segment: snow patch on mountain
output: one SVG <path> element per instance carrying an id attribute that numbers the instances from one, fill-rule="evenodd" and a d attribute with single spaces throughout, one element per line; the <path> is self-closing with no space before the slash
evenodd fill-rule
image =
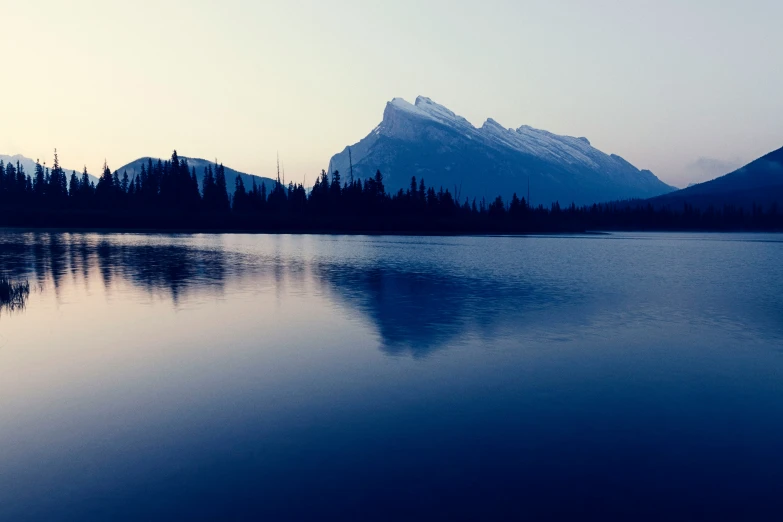
<path id="1" fill-rule="evenodd" d="M 419 96 L 413 105 L 402 98 L 394 98 L 390 103 L 391 107 L 417 117 L 431 120 L 459 131 L 469 138 L 483 140 L 492 146 L 509 148 L 544 159 L 573 164 L 578 164 L 594 170 L 605 167 L 614 162 L 612 157 L 592 147 L 589 140 L 584 137 L 561 136 L 550 132 L 523 125 L 516 129 L 504 127 L 491 117 L 478 129 L 466 119 L 427 97 Z M 382 132 L 383 123 L 376 128 L 376 135 Z"/>

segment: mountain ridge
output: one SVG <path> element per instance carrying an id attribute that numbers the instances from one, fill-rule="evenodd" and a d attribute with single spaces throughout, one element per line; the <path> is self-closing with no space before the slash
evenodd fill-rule
<path id="1" fill-rule="evenodd" d="M 736 170 L 708 181 L 696 184 L 674 192 L 649 199 L 649 202 L 657 206 L 686 204 L 703 209 L 728 205 L 750 209 L 754 204 L 766 207 L 783 202 L 783 146 L 760 157 Z"/>
<path id="2" fill-rule="evenodd" d="M 10 155 L 0 154 L 0 161 L 3 161 L 5 165 L 10 162 L 16 165 L 17 161 L 24 166 L 25 172 L 28 175 L 34 175 L 36 161 L 20 154 Z M 80 177 L 84 169 L 71 169 L 63 167 L 63 170 L 68 178 L 73 171 Z M 90 180 L 97 184 L 98 180 L 98 177 L 88 173 Z M 51 165 L 47 164 L 47 167 L 51 168 Z"/>
<path id="3" fill-rule="evenodd" d="M 506 200 L 513 192 L 523 196 L 528 181 L 535 196 L 533 202 L 547 205 L 552 202 L 585 204 L 593 202 L 654 196 L 675 190 L 658 179 L 648 170 L 639 170 L 620 156 L 606 154 L 593 147 L 586 137 L 562 136 L 524 125 L 516 129 L 507 129 L 490 117 L 479 127 L 475 127 L 469 121 L 427 97 L 419 96 L 413 104 L 396 97 L 386 104 L 381 123 L 359 142 L 345 148 L 330 159 L 329 171 L 339 170 L 348 174 L 352 161 L 355 175 L 366 179 L 380 169 L 393 192 L 408 187 L 411 176 L 424 177 L 428 184 L 440 185 L 472 198 L 492 197 L 500 193 Z"/>
<path id="4" fill-rule="evenodd" d="M 228 192 L 229 196 L 233 195 L 235 188 L 235 180 L 238 174 L 242 179 L 247 190 L 251 189 L 254 180 L 259 187 L 265 183 L 267 191 L 271 191 L 276 181 L 270 178 L 244 173 L 228 167 L 224 165 Z M 199 188 L 203 188 L 204 169 L 210 165 L 214 165 L 215 162 L 197 158 L 178 156 L 182 159 L 187 160 L 188 165 L 191 169 L 195 167 Z M 130 179 L 139 174 L 142 163 L 146 165 L 150 159 L 155 163 L 159 159 L 153 157 L 145 156 L 132 161 L 116 170 L 122 175 L 126 171 Z"/>

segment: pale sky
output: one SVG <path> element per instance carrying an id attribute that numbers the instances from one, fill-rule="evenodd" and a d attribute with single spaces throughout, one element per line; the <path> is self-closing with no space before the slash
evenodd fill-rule
<path id="1" fill-rule="evenodd" d="M 0 0 L 0 104 L 0 154 L 20 154 L 49 161 L 56 146 L 64 166 L 97 172 L 105 157 L 114 169 L 140 156 L 168 156 L 175 147 L 181 155 L 217 159 L 237 170 L 271 176 L 278 150 L 289 180 L 312 180 L 333 154 L 364 137 L 380 122 L 386 101 L 398 96 L 412 101 L 421 93 L 479 125 L 490 116 L 508 128 L 526 124 L 561 134 L 587 136 L 598 149 L 623 156 L 639 168 L 649 168 L 664 181 L 679 186 L 707 179 L 783 145 L 783 0 L 610 1 L 504 0 L 354 0 L 220 1 Z"/>

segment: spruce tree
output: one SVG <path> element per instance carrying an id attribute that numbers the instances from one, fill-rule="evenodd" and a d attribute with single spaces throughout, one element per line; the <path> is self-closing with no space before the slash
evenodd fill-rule
<path id="1" fill-rule="evenodd" d="M 112 204 L 114 197 L 115 188 L 114 185 L 114 179 L 110 170 L 106 162 L 104 162 L 103 171 L 96 188 L 96 197 L 100 204 L 104 206 L 108 206 Z M 86 174 L 86 167 L 85 172 Z"/>
<path id="2" fill-rule="evenodd" d="M 80 186 L 79 179 L 75 171 L 72 172 L 69 183 L 69 189 L 68 194 L 71 199 L 74 200 L 78 197 L 80 192 L 79 188 Z"/>
<path id="3" fill-rule="evenodd" d="M 3 160 L 0 160 L 0 202 L 5 202 L 8 197 L 8 184 L 6 180 L 5 164 L 4 164 Z"/>
<path id="4" fill-rule="evenodd" d="M 202 184 L 203 205 L 205 209 L 211 212 L 218 210 L 217 188 L 211 164 L 204 168 L 204 176 Z"/>
<path id="5" fill-rule="evenodd" d="M 235 190 L 233 198 L 233 210 L 238 213 L 242 213 L 246 211 L 246 202 L 247 196 L 246 191 L 243 180 L 240 175 L 237 175 L 235 179 Z"/>
<path id="6" fill-rule="evenodd" d="M 85 165 L 83 169 L 83 170 L 80 183 L 80 189 L 85 192 L 87 188 L 88 188 L 91 181 L 89 177 L 86 165 Z"/>
<path id="7" fill-rule="evenodd" d="M 216 167 L 216 174 L 215 179 L 217 190 L 217 210 L 222 211 L 226 211 L 230 210 L 230 206 L 224 167 L 222 163 Z"/>
<path id="8" fill-rule="evenodd" d="M 33 188 L 34 193 L 37 198 L 42 198 L 46 190 L 46 183 L 44 169 L 38 160 L 36 160 L 35 171 L 34 175 Z"/>
<path id="9" fill-rule="evenodd" d="M 335 170 L 332 175 L 332 178 L 330 188 L 329 199 L 332 213 L 339 213 L 341 204 L 341 177 L 339 171 Z"/>
<path id="10" fill-rule="evenodd" d="M 49 191 L 54 201 L 61 201 L 68 195 L 67 182 L 66 176 L 60 165 L 57 151 L 55 148 L 54 153 L 54 162 L 51 170 L 49 182 Z"/>

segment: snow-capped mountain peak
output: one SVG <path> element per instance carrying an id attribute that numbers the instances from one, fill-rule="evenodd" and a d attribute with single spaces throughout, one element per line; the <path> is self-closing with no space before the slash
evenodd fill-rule
<path id="1" fill-rule="evenodd" d="M 391 100 L 388 105 L 402 111 L 407 112 L 413 115 L 424 118 L 430 118 L 430 115 L 424 111 L 418 108 L 414 105 L 402 98 L 396 97 Z"/>
<path id="2" fill-rule="evenodd" d="M 587 138 L 576 138 L 568 136 L 561 136 L 525 125 L 516 129 L 504 127 L 491 117 L 479 128 L 474 127 L 469 121 L 427 97 L 418 96 L 414 105 L 401 98 L 395 98 L 389 103 L 395 108 L 420 118 L 428 119 L 459 131 L 469 138 L 484 140 L 489 146 L 511 148 L 522 153 L 544 158 L 556 159 L 570 163 L 580 163 L 593 167 L 597 167 L 596 159 L 610 160 L 609 156 L 593 149 Z"/>
<path id="3" fill-rule="evenodd" d="M 410 115 L 434 121 L 443 125 L 460 129 L 467 132 L 475 132 L 477 129 L 469 122 L 464 118 L 456 114 L 444 106 L 436 103 L 429 98 L 422 96 L 418 96 L 413 105 L 402 98 L 395 98 L 388 104 L 392 107 Z"/>
<path id="4" fill-rule="evenodd" d="M 587 138 L 558 135 L 526 125 L 508 129 L 490 117 L 478 129 L 466 119 L 427 97 L 418 96 L 413 104 L 401 98 L 388 101 L 382 122 L 366 138 L 351 146 L 354 171 L 362 176 L 373 175 L 376 169 L 381 169 L 393 186 L 407 187 L 413 175 L 450 186 L 461 185 L 461 193 L 485 196 L 495 191 L 505 197 L 527 185 L 527 177 L 539 196 L 551 200 L 586 202 L 635 197 L 647 197 L 672 190 L 648 171 L 641 171 L 620 157 L 607 154 L 593 147 Z M 347 149 L 334 156 L 330 163 L 330 171 L 350 168 Z"/>

